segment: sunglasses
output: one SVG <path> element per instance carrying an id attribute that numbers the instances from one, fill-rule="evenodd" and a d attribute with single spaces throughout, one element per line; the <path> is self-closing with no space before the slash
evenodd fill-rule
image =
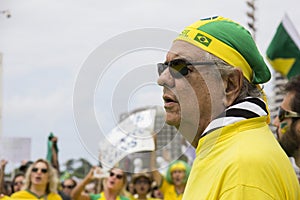
<path id="1" fill-rule="evenodd" d="M 62 185 L 63 188 L 73 189 L 74 187 L 74 185 Z"/>
<path id="2" fill-rule="evenodd" d="M 117 174 L 113 172 L 110 172 L 110 177 L 111 177 L 115 176 L 116 178 L 121 180 L 123 177 L 123 175 L 121 174 Z"/>
<path id="3" fill-rule="evenodd" d="M 280 107 L 279 109 L 278 116 L 280 122 L 282 122 L 284 119 L 289 118 L 300 118 L 300 113 L 295 112 L 291 111 L 284 110 L 284 109 Z"/>
<path id="4" fill-rule="evenodd" d="M 218 63 L 214 62 L 190 62 L 184 59 L 176 59 L 169 62 L 161 63 L 159 63 L 157 65 L 159 77 L 165 70 L 165 69 L 169 67 L 171 76 L 176 79 L 182 78 L 182 77 L 187 75 L 187 74 L 192 70 L 188 68 L 188 66 L 203 65 L 215 65 Z"/>
<path id="5" fill-rule="evenodd" d="M 32 168 L 32 172 L 38 172 L 39 170 L 44 174 L 45 174 L 49 171 L 48 170 L 47 168 L 38 168 L 34 167 L 36 168 Z"/>
<path id="6" fill-rule="evenodd" d="M 151 184 L 150 180 L 147 180 L 139 179 L 135 181 L 135 184 Z"/>
<path id="7" fill-rule="evenodd" d="M 18 182 L 14 182 L 14 186 L 21 185 L 25 184 L 22 182 L 24 181 L 20 181 Z"/>

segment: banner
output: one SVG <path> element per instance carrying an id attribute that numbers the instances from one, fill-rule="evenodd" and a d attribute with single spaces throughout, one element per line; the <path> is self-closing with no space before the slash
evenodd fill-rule
<path id="1" fill-rule="evenodd" d="M 9 137 L 1 137 L 0 140 L 0 159 L 4 159 L 7 160 L 12 163 L 19 163 L 23 160 L 30 160 L 31 158 L 31 139 L 29 138 Z"/>
<path id="2" fill-rule="evenodd" d="M 283 18 L 282 22 L 280 23 L 274 36 L 268 48 L 266 53 L 268 61 L 273 66 L 274 70 L 280 73 L 284 76 L 288 78 L 288 79 L 295 75 L 300 74 L 300 37 L 297 31 L 289 18 L 286 14 Z"/>
<path id="3" fill-rule="evenodd" d="M 153 151 L 155 147 L 154 142 L 152 135 L 154 128 L 156 109 L 148 109 L 142 111 L 136 112 L 132 114 L 120 123 L 108 134 L 104 141 L 100 141 L 100 154 L 99 156 L 102 166 L 107 168 L 111 168 L 123 158 L 128 155 L 135 152 L 148 151 Z"/>

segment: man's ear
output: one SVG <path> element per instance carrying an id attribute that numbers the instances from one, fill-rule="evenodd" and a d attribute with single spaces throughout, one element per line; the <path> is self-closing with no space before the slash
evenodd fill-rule
<path id="1" fill-rule="evenodd" d="M 241 70 L 237 68 L 234 68 L 227 76 L 223 78 L 224 85 L 225 89 L 225 96 L 224 105 L 227 107 L 233 104 L 233 103 L 237 97 L 238 97 L 242 87 L 243 81 L 243 75 Z"/>

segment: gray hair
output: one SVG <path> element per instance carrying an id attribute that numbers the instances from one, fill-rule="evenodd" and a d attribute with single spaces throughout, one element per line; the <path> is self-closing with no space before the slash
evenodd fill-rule
<path id="1" fill-rule="evenodd" d="M 243 82 L 242 87 L 240 91 L 240 93 L 234 102 L 234 103 L 239 101 L 247 97 L 263 97 L 263 92 L 261 88 L 254 84 L 249 82 L 244 76 L 243 78 Z M 235 67 L 230 65 L 221 59 L 207 52 L 207 54 L 204 54 L 206 59 L 209 61 L 214 61 L 218 67 L 218 68 L 220 75 L 222 78 L 223 79 L 230 75 L 233 71 Z"/>

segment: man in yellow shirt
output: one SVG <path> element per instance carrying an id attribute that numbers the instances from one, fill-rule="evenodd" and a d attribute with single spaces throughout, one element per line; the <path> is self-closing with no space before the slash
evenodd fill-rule
<path id="1" fill-rule="evenodd" d="M 155 170 L 152 171 L 152 174 L 155 181 L 158 185 L 160 190 L 163 194 L 164 198 L 164 200 L 181 200 L 183 196 L 183 192 L 184 192 L 191 168 L 185 161 L 179 160 L 172 162 L 169 166 L 166 172 L 166 176 L 161 175 L 159 171 Z"/>
<path id="2" fill-rule="evenodd" d="M 185 28 L 175 40 L 163 63 L 158 63 L 158 84 L 163 87 L 163 97 L 167 123 L 175 126 L 196 149 L 196 157 L 183 196 L 183 200 L 195 200 L 262 199 L 300 199 L 299 185 L 295 174 L 289 160 L 274 137 L 268 126 L 269 121 L 269 115 L 262 89 L 259 85 L 268 81 L 271 76 L 268 68 L 259 52 L 251 35 L 246 29 L 237 23 L 224 17 L 217 16 L 200 20 Z"/>

